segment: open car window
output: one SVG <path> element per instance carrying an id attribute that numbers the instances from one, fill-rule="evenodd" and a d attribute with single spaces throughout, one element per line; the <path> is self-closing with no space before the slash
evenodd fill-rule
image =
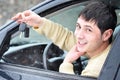
<path id="1" fill-rule="evenodd" d="M 83 2 L 83 3 L 73 5 L 69 7 L 64 8 L 60 10 L 54 12 L 43 17 L 47 17 L 46 18 L 51 20 L 62 25 L 70 30 L 74 32 L 76 26 L 76 22 L 79 14 L 80 12 L 84 7 L 86 3 L 87 2 Z M 20 44 L 29 43 L 37 42 L 46 43 L 51 41 L 49 40 L 45 37 L 46 36 L 41 35 L 36 32 L 31 28 L 30 29 L 30 34 L 29 38 L 24 38 L 24 35 L 20 34 L 14 38 L 13 37 L 10 43 L 12 44 L 15 43 L 22 43 Z M 118 10 L 120 9 L 116 10 L 118 22 L 116 23 L 119 24 L 120 22 L 120 10 Z"/>
<path id="2" fill-rule="evenodd" d="M 5 56 L 7 60 L 6 61 L 9 63 L 22 65 L 26 66 L 30 66 L 34 67 L 43 68 L 43 61 L 42 63 L 43 53 L 44 49 L 49 42 L 51 42 L 51 41 L 47 39 L 47 38 L 42 35 L 41 35 L 33 30 L 32 28 L 28 28 L 30 29 L 30 32 L 29 37 L 25 38 L 23 33 L 19 31 L 16 33 L 15 33 L 11 36 L 10 43 L 10 47 L 7 52 L 6 50 L 5 54 L 4 58 Z M 74 31 L 76 26 L 76 22 L 79 14 L 80 12 L 84 7 L 85 2 L 83 3 L 81 3 L 73 5 L 72 6 L 61 9 L 54 12 L 45 16 L 46 18 L 63 25 L 65 27 L 72 31 Z M 31 26 L 27 26 L 29 27 Z M 3 59 L 5 60 L 5 58 Z"/>

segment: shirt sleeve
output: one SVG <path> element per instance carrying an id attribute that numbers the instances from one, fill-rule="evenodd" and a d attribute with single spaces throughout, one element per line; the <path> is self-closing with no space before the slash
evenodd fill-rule
<path id="1" fill-rule="evenodd" d="M 59 72 L 64 73 L 71 74 L 75 74 L 73 68 L 73 64 L 71 63 L 62 63 L 59 68 Z"/>
<path id="2" fill-rule="evenodd" d="M 76 42 L 76 38 L 73 32 L 71 31 L 59 24 L 51 21 L 47 19 L 43 18 L 43 24 L 37 28 L 35 28 L 33 27 L 35 31 L 36 31 L 41 34 L 45 36 L 51 40 L 53 40 L 51 41 L 62 49 L 67 50 L 65 51 L 69 51 Z"/>

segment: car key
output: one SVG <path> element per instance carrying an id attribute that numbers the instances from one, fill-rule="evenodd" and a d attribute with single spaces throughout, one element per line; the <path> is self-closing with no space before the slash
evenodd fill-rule
<path id="1" fill-rule="evenodd" d="M 26 27 L 28 26 L 23 22 L 24 23 L 21 23 L 19 27 L 19 31 L 22 33 L 20 33 L 20 37 L 21 39 L 23 35 Z"/>

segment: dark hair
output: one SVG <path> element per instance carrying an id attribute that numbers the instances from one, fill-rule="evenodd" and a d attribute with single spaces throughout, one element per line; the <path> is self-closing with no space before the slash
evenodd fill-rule
<path id="1" fill-rule="evenodd" d="M 80 12 L 79 17 L 81 16 L 87 21 L 91 21 L 89 20 L 94 21 L 95 21 L 95 25 L 96 23 L 99 28 L 102 34 L 105 30 L 110 29 L 112 29 L 114 31 L 115 28 L 117 23 L 117 17 L 115 11 L 116 10 L 112 7 L 100 1 L 94 1 L 90 2 L 87 6 L 86 4 L 86 7 Z M 110 44 L 112 40 L 112 35 L 111 38 L 109 40 Z"/>

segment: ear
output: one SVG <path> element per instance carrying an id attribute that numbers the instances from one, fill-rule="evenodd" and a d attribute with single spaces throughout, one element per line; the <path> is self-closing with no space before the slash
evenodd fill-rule
<path id="1" fill-rule="evenodd" d="M 103 41 L 107 41 L 112 35 L 113 34 L 113 30 L 111 29 L 109 29 L 105 31 L 102 36 Z"/>

